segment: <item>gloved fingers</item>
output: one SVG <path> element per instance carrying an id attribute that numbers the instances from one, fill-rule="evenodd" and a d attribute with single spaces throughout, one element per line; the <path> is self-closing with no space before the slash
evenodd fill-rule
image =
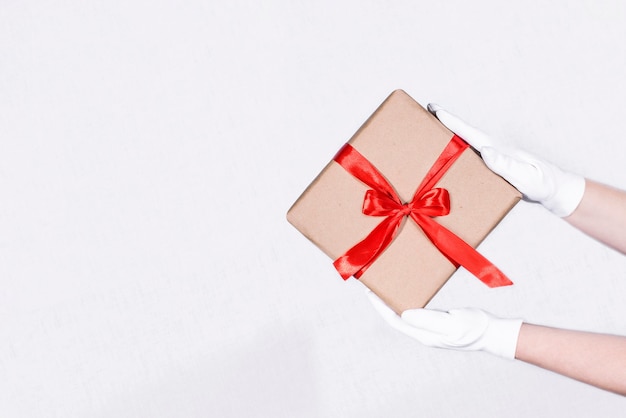
<path id="1" fill-rule="evenodd" d="M 485 163 L 490 169 L 504 178 L 525 194 L 533 194 L 533 190 L 529 190 L 533 184 L 542 184 L 542 175 L 540 170 L 530 155 L 517 150 L 509 152 L 489 147 L 484 147 L 481 154 Z"/>
<path id="2" fill-rule="evenodd" d="M 415 328 L 410 324 L 405 321 L 386 305 L 384 301 L 377 296 L 374 292 L 367 290 L 367 294 L 368 298 L 376 310 L 390 326 L 408 336 L 413 338 L 424 345 L 433 346 L 439 346 L 439 337 L 437 334 Z"/>
<path id="3" fill-rule="evenodd" d="M 444 335 L 453 333 L 455 329 L 452 319 L 449 313 L 441 311 L 426 309 L 411 309 L 403 312 L 401 318 L 407 323 L 418 329 L 438 334 Z"/>
<path id="4" fill-rule="evenodd" d="M 386 322 L 394 328 L 404 333 L 410 332 L 410 325 L 404 322 L 392 309 L 387 306 L 383 300 L 378 297 L 375 293 L 368 289 L 366 293 L 368 298 L 376 310 L 382 317 Z"/>
<path id="5" fill-rule="evenodd" d="M 481 131 L 465 122 L 436 104 L 430 103 L 428 106 L 428 110 L 433 114 L 449 129 L 466 141 L 481 153 L 483 148 L 483 147 L 496 145 L 490 137 Z"/>
<path id="6" fill-rule="evenodd" d="M 489 318 L 487 314 L 479 309 L 471 308 L 453 309 L 448 312 L 435 311 L 431 310 L 421 309 L 410 310 L 403 313 L 402 318 L 419 330 L 427 331 L 434 334 L 437 334 L 440 346 L 452 348 L 465 348 L 476 342 L 486 330 L 488 326 Z"/>

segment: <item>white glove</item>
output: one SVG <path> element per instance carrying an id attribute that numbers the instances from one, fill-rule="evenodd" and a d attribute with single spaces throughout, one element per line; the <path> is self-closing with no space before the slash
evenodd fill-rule
<path id="1" fill-rule="evenodd" d="M 428 104 L 428 110 L 436 116 L 446 127 L 465 140 L 479 152 L 487 166 L 493 171 L 501 176 L 518 189 L 528 200 L 538 202 L 557 216 L 564 217 L 571 215 L 582 199 L 585 188 L 585 181 L 583 177 L 562 171 L 557 167 L 530 154 L 520 150 L 504 147 L 490 137 L 451 114 L 436 104 Z"/>
<path id="2" fill-rule="evenodd" d="M 473 308 L 457 309 L 446 312 L 424 309 L 415 309 L 404 311 L 400 317 L 372 292 L 368 290 L 368 297 L 376 309 L 391 326 L 408 336 L 427 346 L 439 348 L 453 349 L 467 351 L 484 351 L 508 359 L 514 359 L 519 333 L 522 323 L 522 319 L 506 319 L 498 318 L 482 310 Z"/>

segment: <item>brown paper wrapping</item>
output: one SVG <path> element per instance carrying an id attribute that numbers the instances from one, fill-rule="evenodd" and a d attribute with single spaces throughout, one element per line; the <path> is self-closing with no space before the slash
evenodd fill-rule
<path id="1" fill-rule="evenodd" d="M 362 154 L 387 178 L 403 201 L 409 201 L 425 175 L 454 134 L 403 91 L 397 89 L 381 105 L 348 142 Z M 361 211 L 364 196 L 368 188 L 332 160 L 303 193 L 287 213 L 287 220 L 332 259 L 336 259 L 368 235 L 384 218 L 364 215 Z M 395 240 L 359 279 L 398 313 L 407 309 L 424 307 L 457 269 L 435 247 L 412 220 L 407 218 Z M 520 192 L 488 169 L 478 155 L 471 149 L 467 149 L 446 173 L 436 186 L 448 189 L 451 197 L 451 213 L 435 219 L 473 247 L 477 246 L 521 198 Z"/>

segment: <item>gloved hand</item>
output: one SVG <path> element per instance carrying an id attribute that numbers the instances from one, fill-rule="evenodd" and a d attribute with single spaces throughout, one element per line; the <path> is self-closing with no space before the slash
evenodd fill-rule
<path id="1" fill-rule="evenodd" d="M 376 309 L 386 321 L 394 328 L 427 346 L 468 351 L 477 351 L 481 350 L 508 359 L 514 359 L 519 333 L 522 323 L 522 319 L 506 319 L 498 318 L 482 310 L 473 308 L 457 309 L 446 312 L 424 309 L 415 309 L 404 311 L 400 317 L 372 292 L 368 290 L 368 297 Z"/>
<path id="2" fill-rule="evenodd" d="M 585 181 L 583 177 L 563 171 L 557 167 L 530 154 L 518 149 L 507 148 L 477 129 L 465 123 L 436 104 L 428 104 L 428 110 L 438 118 L 446 127 L 465 140 L 479 152 L 487 166 L 493 171 L 501 176 L 518 189 L 528 200 L 540 203 L 557 216 L 564 217 L 571 215 L 579 204 L 583 196 L 585 188 Z"/>

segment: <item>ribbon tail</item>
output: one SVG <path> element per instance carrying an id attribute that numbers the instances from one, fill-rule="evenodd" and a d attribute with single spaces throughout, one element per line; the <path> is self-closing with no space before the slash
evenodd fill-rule
<path id="1" fill-rule="evenodd" d="M 404 216 L 390 216 L 386 218 L 370 232 L 368 236 L 334 261 L 333 264 L 344 280 L 352 276 L 359 278 L 390 244 L 396 236 Z"/>
<path id="2" fill-rule="evenodd" d="M 514 283 L 507 276 L 488 260 L 464 241 L 444 227 L 436 222 L 431 218 L 415 214 L 411 214 L 412 219 L 419 225 L 427 236 L 440 251 L 445 256 L 456 266 L 462 266 L 484 283 L 491 288 L 511 285 Z"/>

